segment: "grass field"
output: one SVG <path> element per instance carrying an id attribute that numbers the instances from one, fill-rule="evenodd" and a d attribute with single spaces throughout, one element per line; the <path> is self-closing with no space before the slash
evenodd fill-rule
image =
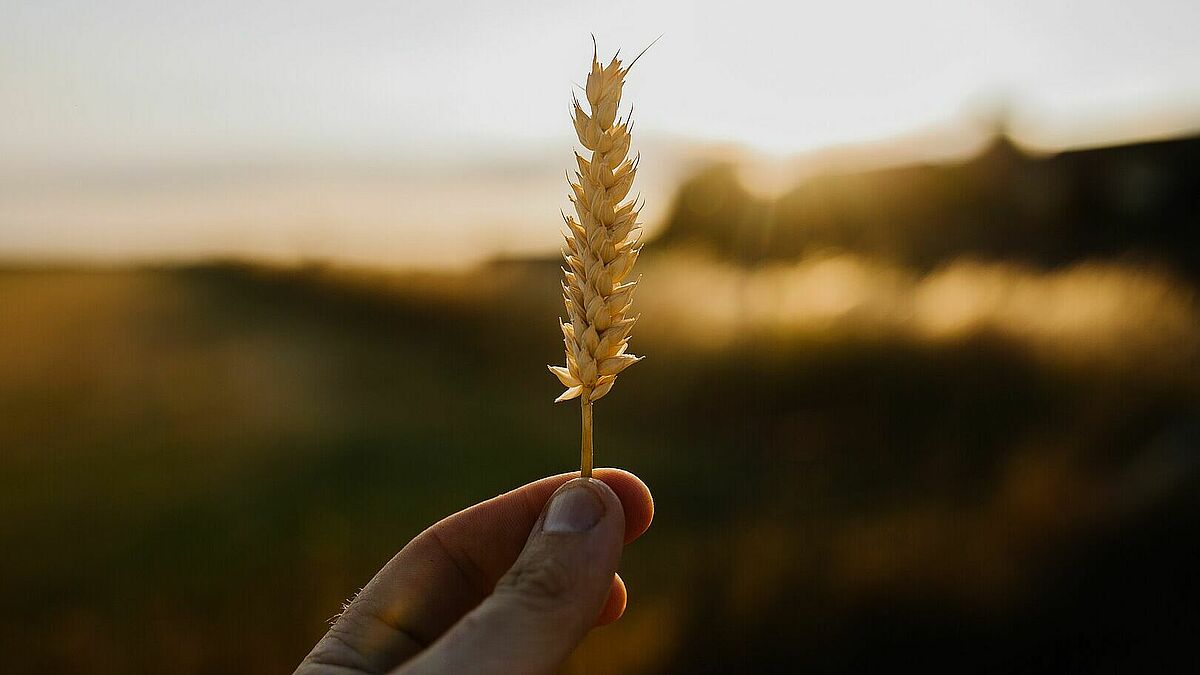
<path id="1" fill-rule="evenodd" d="M 802 667 L 814 672 L 864 672 L 896 664 L 985 672 L 1144 669 L 1197 663 L 1185 650 L 1200 625 L 1194 562 L 1200 558 L 1200 317 L 1194 288 L 1165 274 L 1145 276 L 1117 266 L 1058 272 L 965 267 L 940 271 L 978 294 L 937 304 L 937 275 L 904 277 L 851 260 L 850 295 L 784 312 L 745 303 L 830 270 L 810 264 L 747 276 L 688 258 L 647 258 L 643 317 L 634 344 L 647 357 L 597 409 L 597 462 L 631 469 L 647 481 L 657 500 L 657 522 L 622 560 L 631 606 L 621 622 L 593 633 L 568 668 L 587 673 L 726 672 Z M 258 673 L 290 671 L 324 630 L 326 620 L 405 542 L 435 519 L 532 479 L 577 467 L 577 410 L 549 403 L 560 389 L 543 364 L 559 362 L 557 267 L 547 262 L 496 263 L 485 273 L 389 274 L 311 266 L 280 268 L 236 263 L 111 269 L 9 267 L 0 272 L 0 641 L 5 673 Z M 710 282 L 750 289 L 713 309 L 686 305 L 677 287 Z M 905 300 L 913 312 L 872 313 L 877 293 Z M 993 288 L 1024 290 L 994 302 Z M 1021 316 L 1056 316 L 1035 325 Z"/>

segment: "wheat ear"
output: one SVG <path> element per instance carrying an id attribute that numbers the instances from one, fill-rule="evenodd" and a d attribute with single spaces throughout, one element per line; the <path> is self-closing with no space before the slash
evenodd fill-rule
<path id="1" fill-rule="evenodd" d="M 585 112 L 576 97 L 573 102 L 573 120 L 580 144 L 592 153 L 589 159 L 575 152 L 577 168 L 570 186 L 575 215 L 562 214 L 568 230 L 565 234 L 563 295 L 568 321 L 559 320 L 565 343 L 566 366 L 548 366 L 551 371 L 567 389 L 555 402 L 580 398 L 582 422 L 581 476 L 592 475 L 592 404 L 610 391 L 619 373 L 641 358 L 626 352 L 635 318 L 629 315 L 636 280 L 626 281 L 640 252 L 637 199 L 622 202 L 630 192 L 639 160 L 626 158 L 630 147 L 631 120 L 616 118 L 625 77 L 633 63 L 624 68 L 615 54 L 608 66 L 601 66 L 594 51 L 591 70 L 587 77 L 585 92 L 591 113 Z"/>

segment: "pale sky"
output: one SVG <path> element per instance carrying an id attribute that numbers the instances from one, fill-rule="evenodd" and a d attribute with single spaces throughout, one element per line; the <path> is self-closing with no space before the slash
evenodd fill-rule
<path id="1" fill-rule="evenodd" d="M 85 171 L 111 176 L 195 167 L 292 163 L 308 166 L 383 165 L 424 180 L 440 172 L 463 173 L 562 158 L 553 180 L 569 165 L 572 133 L 567 114 L 572 82 L 583 82 L 594 31 L 604 56 L 619 46 L 627 56 L 664 34 L 631 75 L 625 99 L 634 101 L 637 139 L 727 141 L 778 154 L 882 138 L 935 126 L 1003 101 L 1011 107 L 1017 131 L 1031 144 L 1058 147 L 1177 132 L 1200 123 L 1200 3 L 1193 0 L 1007 0 L 764 2 L 749 0 L 649 2 L 351 2 L 212 0 L 200 3 L 153 0 L 0 0 L 0 183 L 0 252 L 21 252 L 32 235 L 47 243 L 68 235 L 63 203 L 33 203 L 13 185 Z M 169 198 L 135 191 L 143 200 L 126 214 L 113 193 L 84 209 L 114 225 L 144 217 L 171 222 Z M 555 216 L 562 186 L 556 186 L 544 210 Z M 226 194 L 210 187 L 206 193 L 218 202 Z M 231 200 L 228 218 L 242 215 Z"/>

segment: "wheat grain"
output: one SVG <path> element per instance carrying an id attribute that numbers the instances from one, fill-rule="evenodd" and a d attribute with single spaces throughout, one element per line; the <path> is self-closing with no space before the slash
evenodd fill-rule
<path id="1" fill-rule="evenodd" d="M 603 67 L 594 54 L 584 93 L 590 109 L 586 113 L 576 97 L 573 101 L 573 122 L 579 141 L 592 154 L 588 159 L 575 152 L 577 168 L 570 186 L 575 215 L 562 214 L 567 226 L 562 288 L 568 321 L 559 323 L 565 340 L 566 366 L 548 366 L 566 389 L 556 402 L 580 398 L 582 421 L 581 475 L 590 477 L 592 465 L 592 404 L 610 391 L 619 373 L 642 358 L 627 353 L 630 332 L 637 318 L 629 315 L 636 280 L 627 280 L 640 251 L 637 199 L 624 201 L 631 189 L 639 159 L 628 159 L 632 123 L 628 118 L 617 120 L 625 76 L 637 59 L 624 68 L 615 54 L 609 64 Z"/>

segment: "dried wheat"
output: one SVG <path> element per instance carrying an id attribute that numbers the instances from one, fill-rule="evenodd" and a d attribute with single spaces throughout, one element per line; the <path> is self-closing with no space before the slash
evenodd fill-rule
<path id="1" fill-rule="evenodd" d="M 564 235 L 567 247 L 562 253 L 566 262 L 562 287 L 568 322 L 559 321 L 565 342 L 566 366 L 549 366 L 551 371 L 567 389 L 555 402 L 580 398 L 582 421 L 581 475 L 590 477 L 592 466 L 592 404 L 610 391 L 619 373 L 641 358 L 626 352 L 635 318 L 629 315 L 636 280 L 626 281 L 640 251 L 637 199 L 622 202 L 629 195 L 639 160 L 626 158 L 630 145 L 631 121 L 616 119 L 625 77 L 633 63 L 624 68 L 615 54 L 608 66 L 601 66 L 594 51 L 591 71 L 587 78 L 585 92 L 591 113 L 584 111 L 577 98 L 573 102 L 573 121 L 580 143 L 592 154 L 588 159 L 576 152 L 577 169 L 574 180 L 569 180 L 575 216 L 562 215 L 568 230 Z"/>

